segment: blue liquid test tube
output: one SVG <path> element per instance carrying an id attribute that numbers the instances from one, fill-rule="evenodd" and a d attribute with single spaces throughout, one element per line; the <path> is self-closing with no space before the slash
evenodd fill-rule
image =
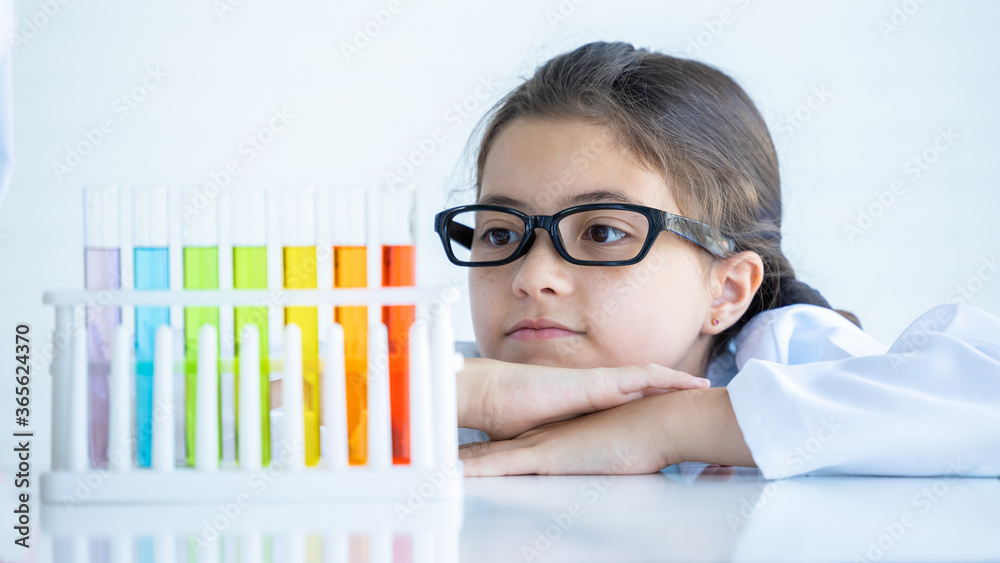
<path id="1" fill-rule="evenodd" d="M 169 236 L 169 193 L 166 187 L 139 187 L 133 190 L 133 239 L 135 290 L 169 290 L 169 262 L 168 258 Z M 155 332 L 160 325 L 170 325 L 169 307 L 135 307 L 136 387 L 136 410 L 137 464 L 141 467 L 150 467 L 151 460 L 152 419 L 154 410 L 153 399 L 153 371 Z"/>

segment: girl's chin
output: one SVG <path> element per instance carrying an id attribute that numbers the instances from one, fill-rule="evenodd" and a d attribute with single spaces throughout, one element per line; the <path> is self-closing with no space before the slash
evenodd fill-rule
<path id="1" fill-rule="evenodd" d="M 503 351 L 497 359 L 508 362 L 553 367 L 581 368 L 600 367 L 595 363 L 589 360 L 590 355 L 586 353 L 578 347 L 570 349 L 554 345 L 544 346 L 532 345 L 529 350 L 524 347 L 505 346 Z"/>

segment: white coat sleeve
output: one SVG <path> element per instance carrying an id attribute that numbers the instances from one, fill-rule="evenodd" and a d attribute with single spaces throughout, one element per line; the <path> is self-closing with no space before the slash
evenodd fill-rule
<path id="1" fill-rule="evenodd" d="M 752 457 L 766 478 L 781 478 L 802 473 L 917 476 L 956 474 L 971 476 L 1000 476 L 1000 319 L 967 305 L 943 305 L 930 310 L 908 326 L 888 350 L 834 311 L 809 305 L 799 305 L 779 309 L 746 328 L 752 329 L 737 346 L 736 356 L 738 372 L 728 386 L 730 401 Z"/>

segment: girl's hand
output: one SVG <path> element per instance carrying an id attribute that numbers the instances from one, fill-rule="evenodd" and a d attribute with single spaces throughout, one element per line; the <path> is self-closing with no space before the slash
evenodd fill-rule
<path id="1" fill-rule="evenodd" d="M 661 394 L 570 420 L 552 423 L 526 432 L 510 440 L 466 444 L 460 447 L 459 457 L 464 462 L 465 476 L 486 476 L 532 474 L 637 474 L 652 473 L 679 462 L 692 461 L 753 467 L 754 463 L 732 411 L 727 389 L 720 388 Z"/>
<path id="2" fill-rule="evenodd" d="M 570 420 L 552 423 L 528 431 L 510 440 L 465 444 L 460 447 L 459 456 L 464 463 L 465 477 L 531 474 L 636 474 L 653 473 L 672 463 L 664 449 L 665 428 L 657 428 L 657 421 L 663 420 L 663 408 L 654 396 Z"/>
<path id="3" fill-rule="evenodd" d="M 579 369 L 508 363 L 489 359 L 475 358 L 466 360 L 464 369 L 458 376 L 458 396 L 459 426 L 482 430 L 493 440 L 508 439 L 545 424 L 562 421 L 585 414 L 612 408 L 642 398 L 675 390 L 708 388 L 708 380 L 654 364 L 627 367 Z"/>

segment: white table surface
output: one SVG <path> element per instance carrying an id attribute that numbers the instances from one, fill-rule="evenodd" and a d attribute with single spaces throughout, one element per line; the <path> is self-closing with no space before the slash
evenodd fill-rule
<path id="1" fill-rule="evenodd" d="M 756 470 L 684 464 L 648 476 L 525 476 L 464 479 L 464 501 L 419 507 L 407 526 L 428 526 L 434 546 L 424 560 L 473 562 L 762 561 L 1000 561 L 1000 479 L 837 477 L 800 477 L 774 481 L 763 480 Z M 183 534 L 200 530 L 203 522 L 219 512 L 217 506 L 105 506 L 77 508 L 70 512 L 55 504 L 32 513 L 41 516 L 41 534 L 36 537 L 32 561 L 101 563 L 105 561 L 152 562 L 151 546 L 157 534 L 176 544 L 170 561 L 374 561 L 413 562 L 407 551 L 425 546 L 397 530 L 367 534 L 358 542 L 357 527 L 396 526 L 392 506 L 357 507 L 260 503 L 245 511 L 222 535 L 223 549 L 211 558 L 187 558 Z M 272 557 L 246 557 L 236 548 L 248 529 L 272 530 Z M 343 543 L 341 552 L 328 550 L 335 540 Z M 10 556 L 17 553 L 4 545 L 0 557 Z M 2 534 L 5 543 L 13 541 L 9 531 Z"/>
<path id="2" fill-rule="evenodd" d="M 460 545 L 461 561 L 641 562 L 657 561 L 1000 561 L 1000 479 L 841 477 L 800 477 L 774 481 L 763 480 L 756 470 L 685 464 L 650 475 L 609 477 L 579 476 L 531 476 L 466 479 L 465 516 Z"/>

